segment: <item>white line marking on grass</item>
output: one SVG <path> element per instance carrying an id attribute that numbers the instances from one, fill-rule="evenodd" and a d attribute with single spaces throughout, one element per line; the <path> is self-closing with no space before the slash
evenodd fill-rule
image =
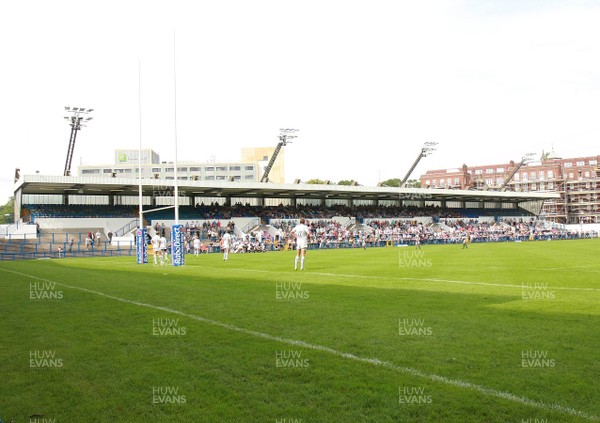
<path id="1" fill-rule="evenodd" d="M 522 289 L 523 285 L 481 282 L 454 280 L 449 280 L 434 278 L 397 277 L 392 276 L 366 275 L 347 274 L 322 272 L 316 272 L 304 271 L 303 273 L 314 275 L 352 278 L 363 279 L 407 280 L 426 282 L 449 283 L 455 284 L 478 285 L 498 287 L 505 287 Z M 251 269 L 212 267 L 203 266 L 202 268 L 207 269 L 232 270 L 243 272 L 274 273 L 293 274 L 292 272 L 282 271 L 274 271 L 258 269 Z M 582 291 L 600 292 L 600 288 L 561 287 L 548 286 L 548 289 Z"/>
<path id="2" fill-rule="evenodd" d="M 578 266 L 560 267 L 551 268 L 549 268 L 535 269 L 538 270 L 547 271 L 564 270 L 578 269 L 585 268 L 594 267 L 594 265 L 582 265 Z"/>
<path id="3" fill-rule="evenodd" d="M 592 265 L 587 265 L 573 266 L 565 267 L 543 268 L 531 268 L 528 270 L 539 271 L 550 271 L 565 270 L 578 269 L 582 269 L 599 266 L 591 264 Z M 512 270 L 524 270 L 521 268 L 507 267 L 499 266 L 489 266 L 488 269 Z M 598 271 L 592 270 L 588 273 L 599 273 Z"/>
<path id="4" fill-rule="evenodd" d="M 24 273 L 0 268 L 2 271 L 19 275 L 45 282 L 55 283 L 65 287 L 101 296 L 110 299 L 125 303 L 167 312 L 232 331 L 268 340 L 328 353 L 343 358 L 386 368 L 402 373 L 436 382 L 477 392 L 484 395 L 498 398 L 549 411 L 553 411 L 594 421 L 599 421 L 600 417 L 578 410 L 555 403 L 546 403 L 473 383 L 421 371 L 413 368 L 398 366 L 390 362 L 361 356 L 336 350 L 332 348 L 299 340 L 290 339 L 248 329 L 187 313 L 166 307 L 125 299 L 101 292 L 81 287 L 53 281 Z"/>

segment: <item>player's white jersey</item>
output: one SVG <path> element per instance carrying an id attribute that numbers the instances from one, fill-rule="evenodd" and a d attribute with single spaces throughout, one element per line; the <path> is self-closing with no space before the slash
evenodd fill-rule
<path id="1" fill-rule="evenodd" d="M 306 249 L 308 245 L 309 228 L 303 224 L 299 224 L 291 230 L 296 235 L 296 239 L 297 249 Z"/>
<path id="2" fill-rule="evenodd" d="M 156 234 L 151 240 L 151 243 L 154 251 L 156 251 L 160 249 L 160 236 L 159 238 Z"/>
<path id="3" fill-rule="evenodd" d="M 230 248 L 232 239 L 230 234 L 229 233 L 225 233 L 223 236 L 221 241 L 223 249 L 224 248 Z"/>
<path id="4" fill-rule="evenodd" d="M 193 241 L 193 247 L 195 250 L 199 250 L 201 247 L 201 243 L 199 239 L 197 238 L 196 237 Z"/>
<path id="5" fill-rule="evenodd" d="M 164 236 L 160 238 L 160 242 L 159 245 L 161 250 L 166 250 L 167 248 L 167 241 L 165 237 Z"/>

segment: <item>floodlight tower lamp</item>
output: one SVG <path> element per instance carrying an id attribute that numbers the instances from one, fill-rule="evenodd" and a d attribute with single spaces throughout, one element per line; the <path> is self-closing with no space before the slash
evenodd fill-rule
<path id="1" fill-rule="evenodd" d="M 269 174 L 276 160 L 281 148 L 292 142 L 291 139 L 297 138 L 297 135 L 291 135 L 298 131 L 297 129 L 285 128 L 280 128 L 279 141 L 269 161 L 264 170 L 264 172 L 259 182 L 269 182 Z"/>
<path id="2" fill-rule="evenodd" d="M 524 156 L 523 154 L 522 161 L 523 163 L 530 162 L 532 161 L 534 156 L 535 156 L 535 153 L 531 153 L 532 152 L 528 153 L 527 152 Z"/>
<path id="3" fill-rule="evenodd" d="M 423 157 L 426 157 L 435 151 L 436 149 L 437 142 L 425 142 L 421 148 L 420 152 L 417 158 L 405 176 L 400 183 L 400 187 L 403 187 L 405 185 L 413 171 Z"/>
<path id="4" fill-rule="evenodd" d="M 522 156 L 522 157 L 521 161 L 517 164 L 515 168 L 508 176 L 500 187 L 500 191 L 506 191 L 508 185 L 515 175 L 520 169 L 524 164 L 532 161 L 535 154 L 533 153 L 527 153 Z"/>
<path id="5" fill-rule="evenodd" d="M 71 165 L 74 149 L 77 131 L 86 126 L 86 123 L 90 121 L 93 117 L 88 116 L 84 118 L 81 114 L 87 114 L 94 110 L 92 109 L 87 109 L 79 107 L 75 107 L 65 106 L 65 111 L 70 115 L 63 118 L 68 121 L 71 128 L 71 132 L 63 176 L 70 176 L 71 172 Z"/>

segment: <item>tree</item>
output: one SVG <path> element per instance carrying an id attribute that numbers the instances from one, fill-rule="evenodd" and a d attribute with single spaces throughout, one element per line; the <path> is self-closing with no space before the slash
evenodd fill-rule
<path id="1" fill-rule="evenodd" d="M 14 197 L 10 197 L 8 201 L 5 205 L 1 206 L 0 207 L 0 223 L 2 224 L 13 223 L 14 219 Z"/>
<path id="2" fill-rule="evenodd" d="M 311 179 L 307 181 L 306 180 L 306 184 L 326 184 L 326 181 L 320 179 L 314 178 L 315 179 Z"/>
<path id="3" fill-rule="evenodd" d="M 392 187 L 399 187 L 400 185 L 401 180 L 398 178 L 392 178 L 394 179 L 389 179 L 382 182 L 381 181 L 381 186 Z"/>
<path id="4" fill-rule="evenodd" d="M 401 179 L 397 178 L 392 178 L 394 179 L 389 179 L 385 181 L 381 182 L 381 186 L 394 187 L 399 187 L 401 182 Z M 411 179 L 406 182 L 405 187 L 417 188 L 421 188 L 421 184 L 419 180 L 413 179 Z"/>
<path id="5" fill-rule="evenodd" d="M 348 186 L 353 184 L 354 181 L 352 180 L 341 180 L 336 184 L 339 185 L 348 185 Z"/>

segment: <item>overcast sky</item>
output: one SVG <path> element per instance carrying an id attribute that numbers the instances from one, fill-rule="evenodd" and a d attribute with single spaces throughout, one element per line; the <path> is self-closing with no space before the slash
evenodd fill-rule
<path id="1" fill-rule="evenodd" d="M 115 148 L 137 148 L 140 140 L 139 98 L 141 102 L 142 147 L 155 149 L 164 161 L 174 159 L 174 67 L 176 72 L 178 158 L 205 162 L 215 155 L 217 161 L 238 160 L 242 146 L 276 146 L 279 128 L 299 128 L 299 137 L 285 149 L 286 180 L 318 178 L 334 180 L 355 179 L 365 186 L 405 174 L 425 141 L 438 141 L 438 152 L 420 162 L 413 177 L 432 169 L 518 160 L 525 153 L 552 149 L 561 157 L 600 154 L 600 2 L 523 0 L 371 1 L 284 0 L 174 1 L 54 1 L 3 2 L 0 18 L 0 133 L 1 147 L 0 203 L 12 193 L 14 169 L 19 166 L 23 172 L 62 175 L 71 127 L 64 120 L 64 106 L 95 108 L 90 125 L 79 132 L 74 157 L 74 173 L 78 164 L 111 164 Z"/>

